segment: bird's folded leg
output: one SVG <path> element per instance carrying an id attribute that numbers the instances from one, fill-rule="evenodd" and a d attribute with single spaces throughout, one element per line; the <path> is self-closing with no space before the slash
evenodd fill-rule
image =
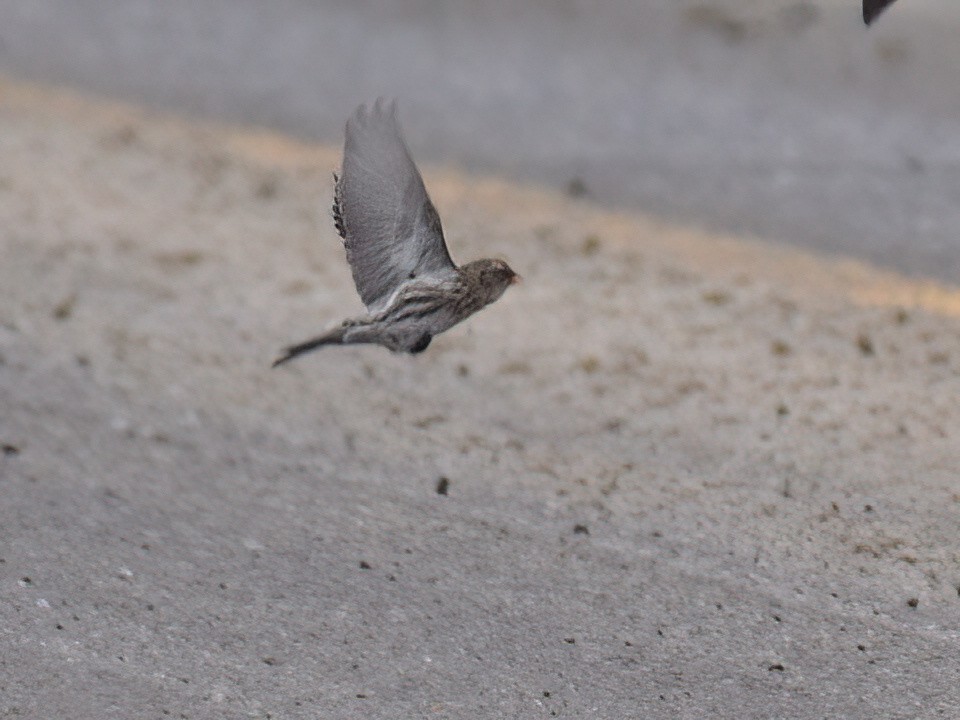
<path id="1" fill-rule="evenodd" d="M 412 354 L 417 354 L 424 351 L 430 345 L 433 336 L 429 333 L 424 333 L 411 347 L 409 351 Z"/>

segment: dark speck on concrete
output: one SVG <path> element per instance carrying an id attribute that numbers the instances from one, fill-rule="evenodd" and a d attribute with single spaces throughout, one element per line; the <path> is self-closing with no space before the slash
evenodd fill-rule
<path id="1" fill-rule="evenodd" d="M 587 186 L 584 180 L 579 177 L 574 177 L 566 184 L 566 190 L 568 195 L 575 198 L 579 198 L 585 196 L 588 192 Z"/>

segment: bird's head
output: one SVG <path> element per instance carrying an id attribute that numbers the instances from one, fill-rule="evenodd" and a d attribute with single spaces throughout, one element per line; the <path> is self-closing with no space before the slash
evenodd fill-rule
<path id="1" fill-rule="evenodd" d="M 521 277 L 511 269 L 507 263 L 500 259 L 482 259 L 466 264 L 462 269 L 469 279 L 476 283 L 477 289 L 484 297 L 487 304 L 499 299 L 510 285 L 515 284 L 520 281 Z"/>

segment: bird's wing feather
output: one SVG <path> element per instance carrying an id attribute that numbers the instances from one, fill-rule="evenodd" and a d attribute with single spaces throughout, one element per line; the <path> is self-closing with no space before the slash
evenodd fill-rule
<path id="1" fill-rule="evenodd" d="M 886 7 L 894 2 L 894 0 L 863 0 L 863 18 L 865 23 L 869 25 Z"/>
<path id="2" fill-rule="evenodd" d="M 361 105 L 347 122 L 342 172 L 335 189 L 334 220 L 343 239 L 356 287 L 365 305 L 372 311 L 381 308 L 400 285 L 413 278 L 446 279 L 457 271 L 444 241 L 440 219 L 426 191 L 420 174 L 402 138 L 397 120 L 395 103 L 385 104 L 379 99 L 370 110 Z"/>

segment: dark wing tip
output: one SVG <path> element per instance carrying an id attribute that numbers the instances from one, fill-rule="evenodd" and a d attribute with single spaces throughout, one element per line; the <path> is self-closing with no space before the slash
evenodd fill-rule
<path id="1" fill-rule="evenodd" d="M 339 176 L 335 173 L 333 175 L 335 184 L 334 191 L 334 198 L 332 206 L 332 214 L 335 228 L 342 239 L 346 240 L 346 228 L 343 215 L 342 204 L 342 187 Z"/>
<path id="2" fill-rule="evenodd" d="M 892 4 L 895 0 L 863 0 L 863 19 L 866 25 L 870 25 L 888 6 Z"/>

